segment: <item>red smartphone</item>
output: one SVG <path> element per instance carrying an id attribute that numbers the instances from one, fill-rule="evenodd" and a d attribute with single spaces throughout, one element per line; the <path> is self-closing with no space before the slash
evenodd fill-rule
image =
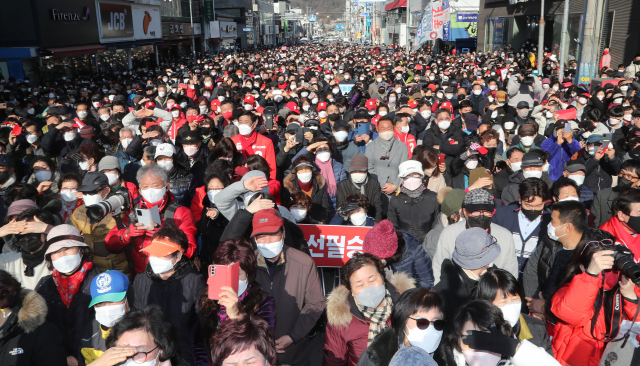
<path id="1" fill-rule="evenodd" d="M 239 263 L 235 263 L 228 265 L 209 265 L 209 276 L 207 281 L 208 289 L 208 298 L 214 300 L 220 300 L 219 295 L 221 292 L 223 287 L 227 286 L 233 288 L 237 294 L 239 282 Z"/>
<path id="2" fill-rule="evenodd" d="M 189 88 L 187 84 L 181 83 L 179 83 L 178 87 L 184 90 L 187 90 Z"/>
<path id="3" fill-rule="evenodd" d="M 477 150 L 480 154 L 484 155 L 488 153 L 488 150 L 482 146 L 480 146 Z"/>
<path id="4" fill-rule="evenodd" d="M 19 125 L 15 125 L 12 131 L 11 130 L 11 134 L 17 136 L 21 134 L 22 129 Z"/>
<path id="5" fill-rule="evenodd" d="M 437 154 L 438 156 L 438 165 L 444 164 L 445 160 L 445 155 L 443 154 Z"/>

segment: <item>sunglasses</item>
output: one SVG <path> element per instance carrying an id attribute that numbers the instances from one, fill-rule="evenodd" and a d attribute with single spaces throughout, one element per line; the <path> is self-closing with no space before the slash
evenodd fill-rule
<path id="1" fill-rule="evenodd" d="M 441 319 L 439 320 L 432 321 L 423 318 L 419 319 L 408 317 L 411 319 L 415 320 L 418 328 L 422 330 L 424 330 L 428 328 L 430 324 L 433 324 L 434 328 L 438 331 L 443 331 L 446 325 L 446 321 Z"/>
<path id="2" fill-rule="evenodd" d="M 593 241 L 587 242 L 581 251 L 580 255 L 582 255 L 587 247 L 591 247 L 596 248 L 594 247 L 606 248 L 611 247 L 615 244 L 612 240 L 608 239 L 604 239 L 600 241 Z"/>

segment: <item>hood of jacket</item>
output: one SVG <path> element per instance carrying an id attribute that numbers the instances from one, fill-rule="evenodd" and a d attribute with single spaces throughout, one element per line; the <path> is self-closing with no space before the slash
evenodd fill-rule
<path id="1" fill-rule="evenodd" d="M 17 311 L 17 317 L 10 316 L 10 320 L 12 317 L 12 324 L 5 330 L 4 337 L 11 337 L 19 334 L 20 330 L 27 334 L 34 331 L 45 322 L 48 311 L 46 300 L 41 295 L 34 291 L 28 290 L 22 290 L 20 296 L 21 302 L 13 311 Z"/>
<path id="2" fill-rule="evenodd" d="M 283 181 L 284 186 L 291 192 L 301 191 L 298 184 L 296 180 L 296 174 L 291 172 Z M 316 186 L 316 181 L 318 189 L 322 189 L 326 183 L 326 179 L 321 175 L 317 173 L 313 173 L 314 183 L 314 189 Z"/>
<path id="3" fill-rule="evenodd" d="M 352 300 L 351 292 L 343 284 L 332 291 L 327 298 L 327 305 L 326 310 L 329 324 L 336 326 L 343 326 L 348 327 L 354 315 L 363 317 L 357 307 L 352 306 Z M 402 272 L 397 272 L 385 281 L 387 289 L 391 286 L 400 294 L 412 288 L 415 288 L 415 280 L 408 275 Z"/>

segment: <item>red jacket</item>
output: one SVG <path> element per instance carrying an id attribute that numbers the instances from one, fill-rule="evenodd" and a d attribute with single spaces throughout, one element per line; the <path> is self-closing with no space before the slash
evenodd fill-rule
<path id="1" fill-rule="evenodd" d="M 554 295 L 552 299 L 551 311 L 557 316 L 559 320 L 554 329 L 552 344 L 554 356 L 562 365 L 571 366 L 597 366 L 604 351 L 605 343 L 594 339 L 591 335 L 591 319 L 594 313 L 594 304 L 602 281 L 601 274 L 595 277 L 585 272 L 575 276 L 570 283 L 560 288 Z M 604 309 L 601 308 L 594 331 L 596 335 L 605 333 Z M 624 301 L 624 313 L 628 319 L 632 319 L 635 314 L 637 305 L 629 301 Z M 608 272 L 605 278 L 617 276 L 614 272 Z M 606 280 L 605 289 L 612 288 L 606 284 L 614 281 Z"/>
<path id="2" fill-rule="evenodd" d="M 401 141 L 405 144 L 408 150 L 408 158 L 411 159 L 412 157 L 412 153 L 417 144 L 415 137 L 411 134 L 408 133 L 404 134 L 394 129 L 394 133 L 395 137 L 396 138 Z"/>
<path id="3" fill-rule="evenodd" d="M 110 230 L 105 239 L 105 245 L 108 250 L 116 252 L 123 250 L 128 244 L 132 244 L 131 257 L 134 263 L 134 271 L 141 274 L 146 268 L 148 261 L 148 255 L 139 250 L 149 245 L 154 232 L 150 231 L 144 236 L 134 237 L 130 237 L 128 233 L 128 228 L 119 230 L 117 226 Z M 178 229 L 186 234 L 189 244 L 186 254 L 189 259 L 193 255 L 197 247 L 195 238 L 196 230 L 189 208 L 180 206 L 176 209 L 174 216 L 174 222 Z M 146 201 L 143 197 L 140 197 L 140 201 L 135 208 L 150 208 L 158 205 L 161 214 L 162 224 L 164 224 L 164 214 L 168 203 L 173 201 L 173 195 L 168 191 L 164 199 L 158 204 L 152 205 Z M 123 216 L 123 221 L 125 225 L 129 226 L 129 220 L 128 216 Z"/>
<path id="4" fill-rule="evenodd" d="M 600 227 L 601 230 L 606 231 L 613 235 L 616 239 L 616 244 L 623 245 L 630 249 L 634 254 L 634 258 L 636 262 L 640 262 L 640 235 L 634 237 L 626 231 L 616 216 L 613 216 L 605 223 Z"/>
<path id="5" fill-rule="evenodd" d="M 262 135 L 254 131 L 253 133 L 257 135 L 255 143 L 252 146 L 254 153 L 263 157 L 267 162 L 271 170 L 269 179 L 275 180 L 277 171 L 275 155 L 273 143 L 269 138 Z M 242 152 L 242 147 L 241 140 L 245 137 L 239 134 L 232 137 L 232 141 L 236 144 L 236 147 L 239 152 Z"/>

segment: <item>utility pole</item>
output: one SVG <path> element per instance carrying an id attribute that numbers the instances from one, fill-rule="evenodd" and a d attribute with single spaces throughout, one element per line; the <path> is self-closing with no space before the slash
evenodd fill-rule
<path id="1" fill-rule="evenodd" d="M 599 61 L 600 43 L 602 28 L 602 20 L 605 13 L 604 4 L 604 0 L 585 0 L 584 12 L 581 38 L 580 43 L 580 53 L 578 59 L 578 66 L 576 72 L 576 77 L 575 84 L 585 86 L 589 91 L 591 78 L 595 77 Z M 587 9 L 593 9 L 591 12 Z"/>
<path id="2" fill-rule="evenodd" d="M 191 29 L 192 47 L 193 59 L 194 65 L 196 62 L 196 57 L 195 44 L 194 29 L 193 24 L 193 20 L 192 1 L 194 0 L 189 0 L 190 16 Z"/>
<path id="3" fill-rule="evenodd" d="M 407 0 L 406 6 L 407 16 L 406 33 L 405 37 L 406 41 L 406 53 L 409 54 L 411 49 L 410 41 L 410 24 L 411 16 L 410 5 L 411 1 Z"/>
<path id="4" fill-rule="evenodd" d="M 564 78 L 564 69 L 566 54 L 566 44 L 567 32 L 568 20 L 569 6 L 570 0 L 564 0 L 564 8 L 562 28 L 561 41 L 560 57 L 559 64 L 559 80 L 561 83 Z"/>
<path id="5" fill-rule="evenodd" d="M 545 22 L 544 18 L 545 8 L 545 0 L 540 0 L 541 6 L 540 13 L 539 30 L 538 53 L 537 57 L 538 67 L 537 66 L 538 71 L 538 75 L 541 76 L 542 74 L 542 68 L 544 57 L 544 42 Z"/>

